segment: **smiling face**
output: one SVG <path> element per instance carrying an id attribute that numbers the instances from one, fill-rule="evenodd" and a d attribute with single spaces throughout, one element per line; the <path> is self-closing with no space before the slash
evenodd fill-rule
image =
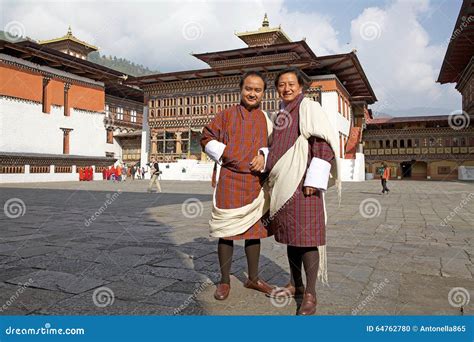
<path id="1" fill-rule="evenodd" d="M 290 102 L 297 98 L 301 94 L 303 90 L 303 86 L 298 81 L 297 74 L 290 72 L 288 73 L 282 74 L 279 78 L 277 86 L 277 90 L 281 99 L 285 102 Z"/>
<path id="2" fill-rule="evenodd" d="M 249 75 L 251 76 L 246 77 L 243 83 L 241 91 L 241 99 L 244 105 L 247 109 L 251 109 L 258 108 L 263 97 L 264 93 L 264 86 L 265 88 L 264 82 L 260 77 L 253 75 Z"/>

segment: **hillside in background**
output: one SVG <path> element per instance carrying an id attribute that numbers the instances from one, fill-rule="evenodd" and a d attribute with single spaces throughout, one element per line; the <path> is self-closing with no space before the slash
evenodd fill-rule
<path id="1" fill-rule="evenodd" d="M 123 58 L 118 58 L 115 56 L 108 56 L 102 55 L 97 51 L 89 54 L 87 59 L 92 62 L 101 65 L 124 73 L 133 76 L 144 76 L 159 73 L 159 71 L 155 70 L 150 70 L 149 68 L 139 64 L 136 64 Z"/>

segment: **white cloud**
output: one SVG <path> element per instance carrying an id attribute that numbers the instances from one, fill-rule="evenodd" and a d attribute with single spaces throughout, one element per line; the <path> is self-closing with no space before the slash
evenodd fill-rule
<path id="1" fill-rule="evenodd" d="M 447 45 L 431 45 L 429 37 L 420 22 L 420 15 L 430 10 L 428 1 L 397 1 L 384 8 L 367 8 L 355 19 L 351 23 L 352 46 L 357 48 L 359 57 L 380 101 L 374 108 L 383 111 L 397 110 L 413 107 L 437 107 L 457 109 L 461 105 L 459 96 L 452 86 L 442 86 L 436 83 Z"/>
<path id="2" fill-rule="evenodd" d="M 0 2 L 4 13 L 0 18 L 2 28 L 10 21 L 16 20 L 23 24 L 27 35 L 35 39 L 48 39 L 64 35 L 69 24 L 77 37 L 99 47 L 102 54 L 119 56 L 164 72 L 208 67 L 189 54 L 239 48 L 246 46 L 233 33 L 243 31 L 254 30 L 260 27 L 264 12 L 268 13 L 271 27 L 281 24 L 285 32 L 295 41 L 304 37 L 317 56 L 345 52 L 354 47 L 358 49 L 358 55 L 381 104 L 388 109 L 427 106 L 439 106 L 456 109 L 460 104 L 459 96 L 452 86 L 441 86 L 435 83 L 444 54 L 446 46 L 430 45 L 429 38 L 419 21 L 420 13 L 429 13 L 431 8 L 428 1 L 398 1 L 383 8 L 377 7 L 367 8 L 350 23 L 351 41 L 349 46 L 341 44 L 331 18 L 323 14 L 324 8 L 317 12 L 290 12 L 282 0 L 257 0 L 253 1 L 197 1 L 95 2 Z"/>

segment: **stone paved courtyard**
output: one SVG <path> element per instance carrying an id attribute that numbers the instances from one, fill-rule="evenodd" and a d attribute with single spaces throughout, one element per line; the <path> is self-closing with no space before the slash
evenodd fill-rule
<path id="1" fill-rule="evenodd" d="M 163 315 L 182 314 L 205 315 L 293 315 L 296 310 L 295 301 L 274 303 L 262 294 L 242 287 L 246 274 L 246 262 L 242 243 L 237 243 L 234 255 L 232 289 L 229 299 L 220 303 L 214 300 L 212 283 L 218 279 L 216 240 L 208 238 L 207 222 L 209 218 L 212 190 L 208 182 L 162 182 L 163 194 L 145 193 L 146 181 L 114 182 L 82 182 L 0 185 L 0 199 L 4 209 L 0 216 L 0 314 L 21 315 L 116 315 Z M 381 195 L 379 181 L 368 181 L 363 183 L 345 183 L 342 204 L 338 207 L 334 190 L 328 191 L 328 263 L 330 287 L 318 286 L 318 315 L 380 314 L 384 315 L 473 314 L 474 288 L 473 281 L 474 183 L 395 181 L 388 183 L 392 190 L 389 195 Z M 289 280 L 286 248 L 270 238 L 262 242 L 261 277 L 273 284 L 283 286 Z"/>

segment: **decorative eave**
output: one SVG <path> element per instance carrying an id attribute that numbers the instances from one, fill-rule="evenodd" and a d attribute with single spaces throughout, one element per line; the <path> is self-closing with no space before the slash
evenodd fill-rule
<path id="1" fill-rule="evenodd" d="M 267 14 L 265 14 L 262 25 L 258 30 L 235 33 L 236 36 L 246 43 L 249 47 L 260 46 L 267 46 L 271 45 L 276 44 L 288 43 L 292 41 L 281 28 L 281 26 L 277 27 L 270 28 L 268 19 Z"/>
<path id="2" fill-rule="evenodd" d="M 462 5 L 452 34 L 450 40 L 437 81 L 442 84 L 449 83 L 459 83 L 461 75 L 474 54 L 474 44 L 473 40 L 474 28 L 474 2 L 470 0 L 464 0 Z"/>
<path id="3" fill-rule="evenodd" d="M 372 126 L 376 127 L 381 125 L 401 123 L 416 123 L 427 122 L 432 123 L 434 122 L 445 123 L 448 128 L 450 115 L 433 115 L 431 116 L 420 116 L 398 117 L 386 117 L 371 119 L 367 122 L 368 127 Z M 470 120 L 474 120 L 474 115 L 470 115 Z"/>
<path id="4" fill-rule="evenodd" d="M 44 46 L 32 41 L 23 41 L 15 43 L 0 39 L 0 53 L 16 58 L 21 60 L 23 64 L 32 64 L 40 66 L 43 70 L 50 70 L 52 74 L 74 74 L 76 80 L 83 79 L 88 79 L 100 82 L 101 87 L 105 87 L 105 93 L 121 97 L 125 97 L 138 102 L 143 102 L 143 94 L 142 90 L 122 84 L 130 76 L 115 70 L 89 61 L 74 57 L 57 50 Z M 63 78 L 66 82 L 73 77 Z"/>
<path id="5" fill-rule="evenodd" d="M 76 84 L 83 84 L 89 86 L 97 87 L 103 89 L 104 87 L 104 83 L 91 79 L 60 70 L 52 68 L 47 66 L 43 66 L 35 63 L 5 54 L 0 52 L 0 62 L 5 64 L 10 65 L 18 69 L 24 69 L 36 73 L 40 74 L 46 77 L 55 78 L 60 79 L 67 83 Z"/>
<path id="6" fill-rule="evenodd" d="M 347 90 L 351 97 L 351 101 L 361 101 L 371 104 L 375 103 L 378 100 L 358 59 L 355 51 L 350 52 L 350 53 L 317 57 L 318 67 L 304 70 L 308 76 L 331 74 L 335 74 L 342 84 Z"/>
<path id="7" fill-rule="evenodd" d="M 297 53 L 300 58 L 305 59 L 316 59 L 317 57 L 304 39 L 296 42 L 288 42 L 279 44 L 275 44 L 267 46 L 254 46 L 230 50 L 210 52 L 195 54 L 192 55 L 211 66 L 213 62 L 220 61 L 226 61 L 241 58 L 248 58 L 260 56 L 271 56 L 278 53 Z"/>
<path id="8" fill-rule="evenodd" d="M 69 41 L 75 43 L 84 47 L 91 52 L 93 51 L 97 51 L 99 47 L 97 47 L 79 39 L 72 34 L 71 27 L 69 27 L 67 34 L 61 37 L 53 39 L 47 40 L 42 40 L 37 42 L 42 45 L 47 45 L 60 42 Z"/>
<path id="9" fill-rule="evenodd" d="M 458 84 L 456 85 L 456 89 L 457 89 L 461 92 L 463 92 L 464 88 L 469 84 L 468 82 L 471 78 L 474 73 L 474 56 L 473 56 L 468 64 L 459 78 Z"/>
<path id="10" fill-rule="evenodd" d="M 121 82 L 128 76 L 118 71 L 96 64 L 92 62 L 71 56 L 57 50 L 39 44 L 31 41 L 23 41 L 15 43 L 0 39 L 0 52 L 39 64 L 49 66 L 53 68 L 63 70 L 77 75 L 104 82 L 108 81 L 117 82 Z"/>

